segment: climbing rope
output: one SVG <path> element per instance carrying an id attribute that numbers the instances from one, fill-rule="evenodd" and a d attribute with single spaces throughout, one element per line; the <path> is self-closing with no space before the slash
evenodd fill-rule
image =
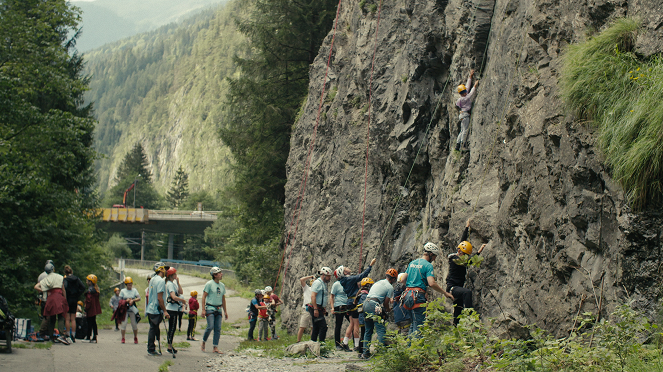
<path id="1" fill-rule="evenodd" d="M 333 49 L 341 6 L 343 0 L 339 0 L 334 24 L 332 40 L 330 45 L 328 59 L 320 97 L 320 101 L 315 124 L 308 151 L 306 163 L 300 186 L 300 191 L 296 205 L 295 211 L 291 220 L 290 226 L 292 226 L 292 219 L 296 218 L 295 229 L 292 235 L 292 242 L 290 242 L 290 234 L 287 235 L 285 248 L 284 251 L 284 258 L 288 248 L 288 244 L 290 244 L 290 251 L 284 270 L 283 281 L 280 290 L 280 296 L 283 292 L 283 284 L 285 280 L 295 241 L 300 219 L 300 212 L 301 206 L 306 189 L 311 158 L 314 147 L 323 105 L 326 85 Z M 280 272 L 281 268 L 279 268 L 279 272 L 277 274 L 276 281 L 277 283 L 280 276 Z"/>
<path id="2" fill-rule="evenodd" d="M 363 246 L 364 242 L 365 222 L 367 191 L 368 169 L 369 161 L 370 133 L 370 129 L 372 110 L 372 93 L 373 91 L 372 86 L 374 74 L 374 70 L 375 58 L 377 50 L 377 46 L 379 29 L 382 7 L 382 0 L 380 0 L 379 10 L 378 11 L 374 45 L 374 50 L 372 60 L 369 84 L 368 117 L 366 143 L 365 174 L 363 202 L 362 225 L 361 238 L 359 256 L 359 265 L 358 272 L 362 272 Z"/>

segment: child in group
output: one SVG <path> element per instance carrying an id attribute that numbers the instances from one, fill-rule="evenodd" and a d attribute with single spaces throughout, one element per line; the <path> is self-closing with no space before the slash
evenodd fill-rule
<path id="1" fill-rule="evenodd" d="M 360 334 L 360 340 L 364 340 L 365 330 L 365 314 L 363 311 L 363 305 L 366 299 L 371 287 L 375 282 L 370 278 L 366 277 L 361 280 L 360 285 L 360 289 L 357 295 L 356 299 L 358 307 L 359 316 Z M 360 358 L 363 354 L 363 342 L 359 342 L 356 348 L 358 352 Z"/>
<path id="2" fill-rule="evenodd" d="M 97 343 L 97 338 L 98 332 L 96 320 L 96 316 L 102 313 L 99 297 L 100 290 L 97 284 L 97 278 L 95 274 L 90 274 L 86 277 L 88 288 L 85 294 L 86 298 L 85 304 L 85 308 L 87 324 L 87 336 L 85 339 L 91 342 Z"/>
<path id="3" fill-rule="evenodd" d="M 195 335 L 195 331 L 197 320 L 197 311 L 199 308 L 199 303 L 197 300 L 197 295 L 198 295 L 197 291 L 193 291 L 190 293 L 190 297 L 188 301 L 189 305 L 189 313 L 187 335 L 187 340 L 197 341 L 194 336 Z"/>
<path id="4" fill-rule="evenodd" d="M 260 306 L 265 306 L 265 308 L 259 309 L 258 317 L 259 327 L 259 341 L 268 341 L 268 332 L 269 320 L 268 309 L 271 302 L 269 295 L 264 295 L 262 302 L 259 303 Z"/>

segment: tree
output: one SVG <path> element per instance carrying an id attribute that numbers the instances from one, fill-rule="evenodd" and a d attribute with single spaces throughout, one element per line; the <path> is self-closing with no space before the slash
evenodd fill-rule
<path id="1" fill-rule="evenodd" d="M 117 184 L 109 190 L 103 204 L 108 207 L 113 205 L 122 203 L 126 191 L 134 184 L 132 191 L 127 194 L 126 205 L 151 209 L 159 209 L 163 204 L 163 198 L 156 190 L 152 184 L 151 178 L 152 176 L 148 168 L 149 164 L 143 148 L 141 144 L 137 143 L 125 156 L 119 167 L 116 178 Z"/>
<path id="2" fill-rule="evenodd" d="M 108 258 L 95 235 L 92 209 L 98 204 L 93 188 L 94 183 L 93 164 L 96 154 L 92 147 L 95 122 L 91 114 L 92 106 L 83 104 L 89 78 L 83 75 L 83 60 L 74 49 L 80 18 L 76 8 L 70 8 L 64 0 L 2 0 L 0 4 L 0 258 L 0 295 L 6 297 L 13 311 L 26 315 L 35 293 L 33 287 L 47 259 L 54 259 L 57 271 L 62 272 L 64 264 L 69 264 L 79 273 L 94 273 L 104 279 L 102 264 L 108 265 Z"/>
<path id="3" fill-rule="evenodd" d="M 183 204 L 189 195 L 188 186 L 188 175 L 183 169 L 181 164 L 175 175 L 172 183 L 171 188 L 167 193 L 166 199 L 169 205 L 175 209 L 179 209 Z"/>

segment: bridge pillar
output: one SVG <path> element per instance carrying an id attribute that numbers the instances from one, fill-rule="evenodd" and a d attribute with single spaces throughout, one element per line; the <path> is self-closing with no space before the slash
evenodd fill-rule
<path id="1" fill-rule="evenodd" d="M 169 234 L 168 247 L 168 259 L 171 260 L 173 259 L 173 252 L 174 238 L 174 234 Z"/>

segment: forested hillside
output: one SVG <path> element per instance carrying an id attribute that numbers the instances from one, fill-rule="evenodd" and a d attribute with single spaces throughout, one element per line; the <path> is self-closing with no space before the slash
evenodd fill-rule
<path id="1" fill-rule="evenodd" d="M 113 184 L 116 171 L 122 158 L 136 142 L 141 142 L 147 154 L 155 187 L 164 193 L 180 165 L 188 173 L 191 190 L 214 190 L 224 187 L 230 179 L 227 171 L 230 163 L 229 153 L 218 138 L 216 125 L 224 111 L 222 100 L 228 90 L 225 78 L 234 74 L 232 55 L 246 55 L 245 38 L 235 30 L 232 17 L 240 11 L 239 1 L 220 7 L 215 11 L 197 16 L 177 25 L 172 24 L 151 32 L 117 42 L 86 54 L 87 70 L 92 78 L 86 100 L 94 103 L 95 113 L 99 123 L 95 135 L 97 151 L 107 156 L 97 163 L 99 190 L 102 195 Z"/>

